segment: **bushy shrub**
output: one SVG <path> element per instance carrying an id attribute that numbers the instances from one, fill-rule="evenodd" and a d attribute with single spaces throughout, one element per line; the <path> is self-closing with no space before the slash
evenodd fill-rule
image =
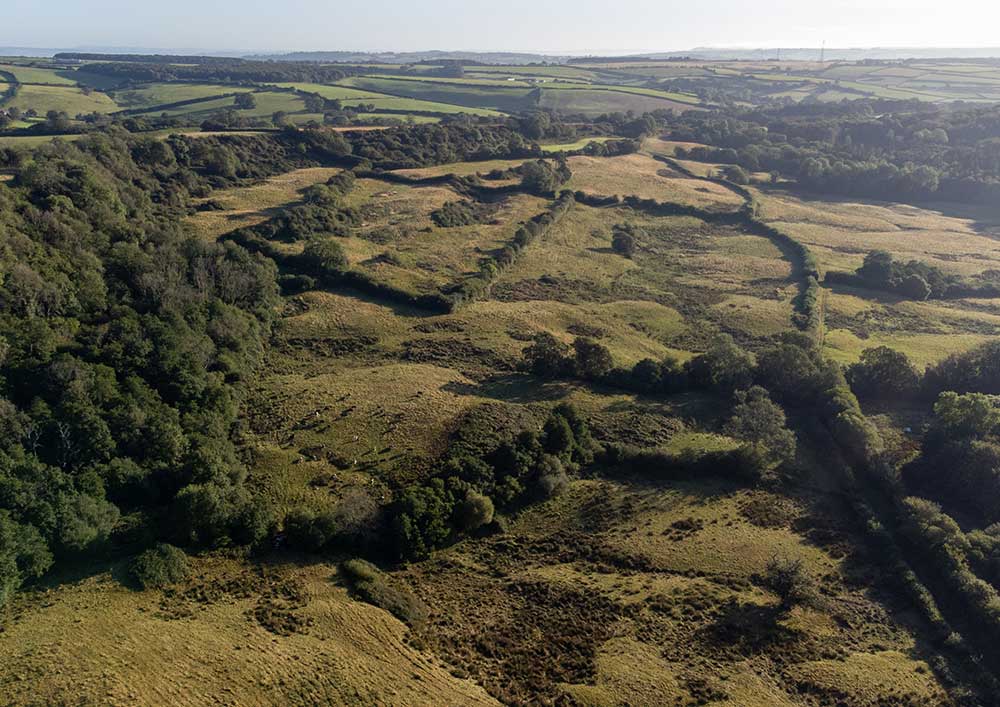
<path id="1" fill-rule="evenodd" d="M 762 579 L 765 586 L 779 596 L 781 609 L 788 611 L 796 604 L 805 601 L 814 596 L 815 590 L 813 583 L 806 571 L 802 560 L 775 556 L 768 562 Z"/>
<path id="2" fill-rule="evenodd" d="M 614 251 L 627 258 L 631 259 L 635 253 L 637 248 L 637 239 L 640 234 L 640 230 L 636 228 L 631 224 L 626 223 L 617 225 L 613 228 L 612 235 L 612 247 Z"/>
<path id="3" fill-rule="evenodd" d="M 609 351 L 605 346 L 585 337 L 578 337 L 573 341 L 574 365 L 577 376 L 586 380 L 599 381 L 606 377 L 613 367 L 613 360 Z"/>
<path id="4" fill-rule="evenodd" d="M 349 263 L 342 246 L 332 238 L 313 238 L 306 245 L 303 251 L 302 260 L 306 268 L 315 276 L 325 278 L 335 278 L 341 275 L 348 269 Z"/>
<path id="5" fill-rule="evenodd" d="M 189 573 L 189 566 L 187 556 L 181 549 L 169 544 L 159 544 L 153 548 L 145 551 L 135 558 L 129 566 L 129 575 L 139 588 L 146 589 L 160 588 L 181 582 L 186 579 Z"/>
<path id="6" fill-rule="evenodd" d="M 456 520 L 460 529 L 465 532 L 469 532 L 491 523 L 494 517 L 494 505 L 491 499 L 487 496 L 470 489 L 466 492 L 465 496 L 456 506 Z"/>
<path id="7" fill-rule="evenodd" d="M 308 509 L 297 509 L 288 513 L 284 520 L 284 531 L 286 540 L 289 546 L 308 552 L 317 552 L 327 547 L 337 535 L 338 527 L 334 513 L 330 512 L 318 513 Z"/>
<path id="8" fill-rule="evenodd" d="M 444 228 L 465 226 L 483 223 L 491 218 L 497 209 L 490 205 L 466 200 L 460 201 L 448 202 L 431 214 L 431 218 L 437 226 Z"/>
<path id="9" fill-rule="evenodd" d="M 559 495 L 567 489 L 569 484 L 569 479 L 562 461 L 559 457 L 546 453 L 541 459 L 537 471 L 537 486 L 542 498 L 551 498 Z"/>

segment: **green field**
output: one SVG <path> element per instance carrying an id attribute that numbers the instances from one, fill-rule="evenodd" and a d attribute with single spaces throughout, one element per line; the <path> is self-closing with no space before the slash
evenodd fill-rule
<path id="1" fill-rule="evenodd" d="M 95 112 L 102 113 L 114 112 L 118 108 L 114 101 L 105 94 L 95 91 L 87 95 L 81 89 L 71 86 L 49 86 L 26 84 L 20 87 L 16 96 L 8 105 L 24 110 L 35 109 L 41 116 L 51 110 L 63 111 L 72 117 L 79 114 Z"/>
<path id="2" fill-rule="evenodd" d="M 384 79 L 365 77 L 352 77 L 344 82 L 357 88 L 386 93 L 401 97 L 449 104 L 471 108 L 485 108 L 498 111 L 517 111 L 526 109 L 533 104 L 529 96 L 532 90 L 528 87 L 512 88 L 434 83 L 397 79 Z"/>
<path id="3" fill-rule="evenodd" d="M 496 111 L 480 108 L 471 108 L 467 106 L 390 95 L 372 90 L 367 90 L 344 85 L 298 84 L 279 84 L 286 87 L 292 87 L 304 92 L 317 93 L 330 100 L 341 100 L 346 107 L 360 104 L 372 105 L 378 110 L 405 111 L 452 114 L 457 113 L 465 113 L 490 117 L 501 115 Z"/>
<path id="4" fill-rule="evenodd" d="M 581 139 L 571 143 L 565 143 L 543 144 L 541 146 L 544 152 L 568 152 L 580 150 L 593 143 L 602 143 L 615 138 L 603 137 L 592 137 Z"/>
<path id="5" fill-rule="evenodd" d="M 8 64 L 0 64 L 0 70 L 14 75 L 18 82 L 25 84 L 41 84 L 74 85 L 79 82 L 72 77 L 72 71 L 67 71 Z"/>
<path id="6" fill-rule="evenodd" d="M 131 89 L 117 91 L 115 95 L 116 102 L 123 108 L 132 109 L 147 108 L 184 101 L 196 99 L 205 99 L 234 93 L 239 90 L 233 87 L 215 84 L 169 83 L 155 83 Z"/>

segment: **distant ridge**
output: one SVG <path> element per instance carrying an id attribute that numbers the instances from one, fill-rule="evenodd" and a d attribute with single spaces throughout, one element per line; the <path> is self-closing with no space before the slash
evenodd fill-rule
<path id="1" fill-rule="evenodd" d="M 844 61 L 924 59 L 971 59 L 1000 58 L 1000 47 L 966 48 L 835 48 L 826 47 L 825 52 L 825 60 Z M 664 59 L 686 57 L 703 60 L 773 60 L 779 57 L 783 60 L 817 61 L 821 54 L 821 47 L 791 48 L 722 48 L 701 47 L 686 51 L 646 54 L 652 59 Z"/>
<path id="2" fill-rule="evenodd" d="M 0 46 L 0 56 L 49 57 L 59 54 L 107 54 L 140 56 L 215 57 L 243 58 L 248 60 L 331 63 L 382 63 L 405 64 L 435 62 L 465 62 L 469 63 L 519 65 L 538 63 L 558 64 L 602 61 L 635 62 L 646 60 L 775 60 L 818 61 L 821 53 L 820 47 L 747 47 L 729 48 L 701 47 L 680 51 L 609 55 L 600 53 L 579 53 L 545 54 L 525 52 L 424 51 L 408 52 L 309 51 L 281 52 L 136 48 L 126 47 L 96 47 L 52 48 Z M 932 48 L 911 47 L 825 48 L 827 61 L 842 61 L 932 59 L 1000 59 L 1000 47 Z"/>
<path id="3" fill-rule="evenodd" d="M 382 63 L 405 64 L 432 61 L 464 61 L 487 64 L 515 65 L 537 63 L 563 63 L 569 56 L 551 56 L 539 54 L 514 52 L 473 52 L 451 51 L 392 52 L 309 51 L 311 52 L 297 52 L 247 55 L 245 58 L 257 60 L 358 63 Z"/>

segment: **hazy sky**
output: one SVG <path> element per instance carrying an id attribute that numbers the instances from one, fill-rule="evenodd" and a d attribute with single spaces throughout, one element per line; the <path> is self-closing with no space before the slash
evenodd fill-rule
<path id="1" fill-rule="evenodd" d="M 69 47 L 88 45 L 215 50 L 513 50 L 559 52 L 634 52 L 681 50 L 698 46 L 785 47 L 818 46 L 824 39 L 829 47 L 916 46 L 955 47 L 1000 45 L 1000 0 L 608 0 L 266 0 L 37 0 L 7 1 L 0 20 L 0 46 Z"/>

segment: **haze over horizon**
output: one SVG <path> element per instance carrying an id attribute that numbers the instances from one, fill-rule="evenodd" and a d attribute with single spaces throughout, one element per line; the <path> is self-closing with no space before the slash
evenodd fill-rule
<path id="1" fill-rule="evenodd" d="M 971 48 L 997 45 L 995 28 L 1000 22 L 1000 4 L 976 0 L 955 0 L 944 15 L 931 0 L 890 0 L 875 7 L 863 0 L 808 1 L 762 0 L 750 8 L 737 0 L 719 0 L 701 4 L 670 2 L 653 5 L 639 0 L 624 0 L 613 7 L 593 0 L 556 0 L 546 3 L 511 0 L 501 5 L 440 0 L 419 5 L 401 0 L 371 0 L 363 5 L 332 7 L 320 0 L 289 0 L 283 3 L 178 0 L 166 5 L 149 5 L 137 14 L 134 4 L 119 0 L 53 0 L 45 5 L 21 3 L 7 9 L 8 20 L 0 30 L 0 45 L 15 47 L 71 48 L 89 46 L 212 51 L 267 52 L 335 50 L 360 51 L 508 51 L 559 54 L 667 52 L 704 47 L 735 48 L 804 47 L 879 48 Z"/>

